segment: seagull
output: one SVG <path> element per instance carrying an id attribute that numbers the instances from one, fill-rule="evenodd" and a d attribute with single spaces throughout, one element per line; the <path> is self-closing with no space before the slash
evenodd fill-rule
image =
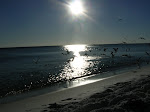
<path id="1" fill-rule="evenodd" d="M 121 56 L 123 57 L 127 57 L 129 55 L 125 54 L 123 55 Z"/>
<path id="2" fill-rule="evenodd" d="M 149 61 L 148 61 L 145 62 L 148 64 L 150 63 Z"/>
<path id="3" fill-rule="evenodd" d="M 136 62 L 140 70 L 140 63 L 141 57 L 137 59 Z"/>
<path id="4" fill-rule="evenodd" d="M 84 55 L 88 57 L 89 56 L 86 52 Z"/>
<path id="5" fill-rule="evenodd" d="M 126 57 L 131 58 L 131 56 L 126 54 L 125 54 L 123 55 L 122 56 L 122 57 Z"/>
<path id="6" fill-rule="evenodd" d="M 65 55 L 63 52 L 62 55 Z"/>
<path id="7" fill-rule="evenodd" d="M 115 55 L 114 55 L 112 51 L 111 54 L 113 59 Z"/>
<path id="8" fill-rule="evenodd" d="M 118 21 L 119 22 L 123 21 L 123 19 L 121 18 L 119 18 Z"/>
<path id="9" fill-rule="evenodd" d="M 66 50 L 67 54 L 70 54 L 70 51 Z"/>
<path id="10" fill-rule="evenodd" d="M 143 40 L 147 40 L 145 38 L 141 37 L 139 37 L 139 39 Z"/>
<path id="11" fill-rule="evenodd" d="M 141 59 L 141 57 L 136 60 L 138 63 L 139 63 Z"/>
<path id="12" fill-rule="evenodd" d="M 147 51 L 146 53 L 149 57 L 150 55 Z"/>
<path id="13" fill-rule="evenodd" d="M 66 49 L 66 51 L 65 49 L 66 53 L 62 53 L 62 55 L 69 55 L 70 53 L 71 52 Z"/>
<path id="14" fill-rule="evenodd" d="M 121 43 L 126 44 L 128 43 L 123 41 L 123 42 Z"/>
<path id="15" fill-rule="evenodd" d="M 115 54 L 118 50 L 118 48 L 113 48 L 115 52 Z"/>
<path id="16" fill-rule="evenodd" d="M 102 54 L 100 55 L 106 56 L 106 54 Z"/>
<path id="17" fill-rule="evenodd" d="M 38 63 L 40 59 L 41 58 L 36 58 L 38 59 L 33 59 L 34 63 L 37 64 L 38 64 Z"/>
<path id="18" fill-rule="evenodd" d="M 74 58 L 73 56 L 70 60 L 70 61 L 74 61 L 75 56 Z"/>
<path id="19" fill-rule="evenodd" d="M 109 48 L 104 48 L 104 53 L 107 49 Z"/>

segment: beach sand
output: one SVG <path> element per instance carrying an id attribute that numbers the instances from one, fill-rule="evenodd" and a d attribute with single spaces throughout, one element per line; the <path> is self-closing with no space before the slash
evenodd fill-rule
<path id="1" fill-rule="evenodd" d="M 131 70 L 131 71 L 114 76 L 92 83 L 85 85 L 80 86 L 50 93 L 30 98 L 26 98 L 26 99 L 9 103 L 4 104 L 0 104 L 0 112 L 150 112 L 150 68 L 149 66 L 139 69 Z"/>

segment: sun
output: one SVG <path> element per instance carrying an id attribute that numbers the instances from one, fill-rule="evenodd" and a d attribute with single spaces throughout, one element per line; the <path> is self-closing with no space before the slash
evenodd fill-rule
<path id="1" fill-rule="evenodd" d="M 82 2 L 80 0 L 76 0 L 74 1 L 69 4 L 69 8 L 72 14 L 75 15 L 80 15 L 84 13 L 84 10 Z"/>

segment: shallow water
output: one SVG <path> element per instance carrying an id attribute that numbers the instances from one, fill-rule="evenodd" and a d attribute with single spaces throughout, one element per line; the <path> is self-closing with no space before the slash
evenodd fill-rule
<path id="1" fill-rule="evenodd" d="M 146 52 L 150 53 L 150 44 L 112 44 L 110 45 L 76 45 L 60 46 L 40 47 L 18 48 L 12 48 L 0 49 L 0 96 L 5 97 L 10 95 L 14 95 L 19 93 L 23 93 L 28 91 L 35 90 L 43 88 L 53 88 L 57 89 L 62 88 L 68 87 L 72 87 L 76 85 L 75 80 L 74 83 L 68 83 L 72 86 L 67 86 L 65 83 L 75 79 L 83 78 L 88 76 L 96 78 L 95 80 L 103 77 L 104 73 L 108 73 L 117 70 L 123 70 L 123 68 L 127 68 L 133 66 L 139 66 L 144 64 L 148 64 L 150 60 L 150 56 Z M 82 84 L 90 83 L 91 82 L 82 81 L 81 80 Z M 59 83 L 59 87 L 54 86 Z M 65 86 L 61 83 L 64 82 Z M 95 77 L 96 73 L 98 75 Z M 114 74 L 110 74 L 109 76 Z"/>

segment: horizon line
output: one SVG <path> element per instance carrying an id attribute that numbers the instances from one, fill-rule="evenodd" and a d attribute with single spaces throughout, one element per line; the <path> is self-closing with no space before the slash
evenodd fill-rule
<path id="1" fill-rule="evenodd" d="M 0 49 L 7 49 L 11 48 L 9 49 L 14 48 L 32 48 L 45 47 L 56 47 L 60 46 L 73 45 L 90 45 L 88 46 L 93 45 L 113 45 L 120 44 L 124 45 L 129 44 L 150 44 L 150 43 L 125 43 L 127 44 L 121 43 L 115 43 L 109 44 L 106 43 L 102 44 L 73 44 L 59 45 L 47 45 L 43 46 L 45 45 L 41 46 L 23 46 L 9 47 L 0 47 Z"/>

